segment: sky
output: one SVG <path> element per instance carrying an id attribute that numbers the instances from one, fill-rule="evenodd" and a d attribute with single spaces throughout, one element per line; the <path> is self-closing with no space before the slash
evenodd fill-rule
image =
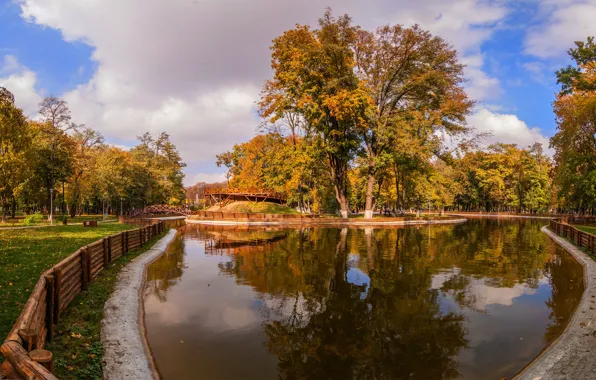
<path id="1" fill-rule="evenodd" d="M 549 153 L 548 140 L 557 131 L 551 104 L 558 89 L 554 71 L 570 63 L 566 53 L 574 42 L 596 34 L 596 0 L 326 0 L 59 0 L 0 0 L 0 85 L 14 93 L 17 104 L 31 118 L 36 117 L 39 102 L 45 96 L 59 96 L 69 103 L 74 122 L 99 130 L 109 143 L 122 147 L 134 147 L 137 137 L 148 131 L 155 134 L 165 130 L 179 149 L 187 166 L 185 184 L 224 180 L 224 170 L 215 166 L 215 155 L 251 138 L 257 133 L 260 122 L 255 105 L 264 81 L 271 77 L 270 48 L 272 39 L 298 24 L 315 25 L 328 6 L 337 15 L 348 13 L 356 24 L 370 30 L 386 24 L 419 25 L 451 43 L 458 51 L 461 62 L 465 64 L 466 91 L 477 103 L 467 122 L 479 131 L 493 133 L 483 143 L 504 142 L 526 146 L 540 141 Z"/>

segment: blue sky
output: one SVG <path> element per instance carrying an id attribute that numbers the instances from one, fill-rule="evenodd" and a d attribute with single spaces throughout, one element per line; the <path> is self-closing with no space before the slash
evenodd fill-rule
<path id="1" fill-rule="evenodd" d="M 28 115 L 35 116 L 36 105 L 44 95 L 61 96 L 69 102 L 75 121 L 100 130 L 109 142 L 123 146 L 133 146 L 136 136 L 148 131 L 155 133 L 165 130 L 170 134 L 188 164 L 186 182 L 222 179 L 222 171 L 213 164 L 215 154 L 253 136 L 259 124 L 254 105 L 263 81 L 270 76 L 269 47 L 271 40 L 297 23 L 315 24 L 325 7 L 317 0 L 298 2 L 287 0 L 125 0 L 0 0 L 0 84 L 15 93 L 18 103 Z M 404 0 L 328 0 L 335 13 L 349 13 L 357 24 L 369 29 L 388 23 L 418 24 L 452 43 L 459 50 L 462 62 L 467 63 L 468 93 L 479 102 L 468 122 L 479 130 L 494 133 L 485 143 L 499 141 L 529 145 L 537 140 L 546 146 L 556 127 L 551 107 L 557 87 L 553 71 L 569 62 L 565 52 L 577 40 L 596 34 L 596 0 L 452 0 L 420 0 L 415 2 Z"/>

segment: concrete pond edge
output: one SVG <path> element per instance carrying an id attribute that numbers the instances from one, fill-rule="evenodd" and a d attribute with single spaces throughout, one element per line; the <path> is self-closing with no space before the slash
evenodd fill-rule
<path id="1" fill-rule="evenodd" d="M 359 227 L 372 227 L 395 226 L 430 225 L 467 223 L 467 219 L 463 218 L 439 220 L 421 220 L 381 221 L 377 222 L 373 221 L 353 220 L 344 221 L 340 219 L 331 221 L 310 221 L 306 222 L 286 221 L 265 221 L 259 222 L 243 221 L 225 220 L 191 219 L 186 218 L 186 224 L 193 224 L 227 226 L 266 226 L 299 227 L 320 227 L 331 226 L 348 227 L 352 226 Z"/>
<path id="2" fill-rule="evenodd" d="M 552 380 L 575 379 L 596 379 L 596 262 L 570 242 L 551 231 L 546 225 L 540 229 L 575 258 L 584 267 L 584 282 L 585 288 L 584 293 L 571 319 L 568 323 L 563 332 L 515 377 L 516 380 Z"/>
<path id="3" fill-rule="evenodd" d="M 104 348 L 103 365 L 104 363 L 103 378 L 107 380 L 136 379 L 159 379 L 146 339 L 144 325 L 144 312 L 142 294 L 146 277 L 146 270 L 149 265 L 163 254 L 177 233 L 175 229 L 170 229 L 165 236 L 155 243 L 152 247 L 125 266 L 118 275 L 115 287 L 104 307 L 104 318 L 101 324 L 101 341 Z"/>

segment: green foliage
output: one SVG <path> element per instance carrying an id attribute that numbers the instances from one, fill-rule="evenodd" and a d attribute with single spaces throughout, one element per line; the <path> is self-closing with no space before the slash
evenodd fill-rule
<path id="1" fill-rule="evenodd" d="M 34 213 L 36 214 L 29 215 L 24 219 L 23 224 L 24 226 L 28 226 L 33 225 L 39 223 L 43 220 L 43 215 L 40 213 Z"/>
<path id="2" fill-rule="evenodd" d="M 561 92 L 553 105 L 557 120 L 557 133 L 551 139 L 551 145 L 555 150 L 556 178 L 556 184 L 558 192 L 559 209 L 596 213 L 596 146 L 595 142 L 596 130 L 596 45 L 593 38 L 588 38 L 587 43 L 576 42 L 577 49 L 571 49 L 569 53 L 579 66 L 569 67 L 557 72 L 562 88 Z"/>
<path id="3" fill-rule="evenodd" d="M 106 145 L 100 133 L 86 126 L 73 123 L 66 102 L 54 97 L 47 97 L 40 104 L 40 121 L 27 121 L 21 110 L 16 107 L 12 93 L 0 86 L 0 204 L 3 222 L 5 222 L 8 210 L 29 212 L 42 211 L 48 213 L 51 204 L 73 217 L 82 213 L 118 212 L 121 204 L 124 212 L 150 204 L 180 204 L 185 197 L 182 170 L 185 166 L 176 148 L 165 132 L 154 138 L 149 132 L 139 137 L 139 145 L 128 151 Z"/>
<path id="4" fill-rule="evenodd" d="M 578 89 L 592 91 L 596 90 L 596 83 L 592 81 L 586 81 L 582 74 L 582 66 L 592 62 L 596 62 L 596 43 L 594 43 L 594 37 L 588 37 L 586 41 L 575 41 L 575 48 L 568 49 L 568 54 L 576 64 L 576 66 L 569 65 L 566 67 L 556 71 L 557 83 L 561 85 L 560 95 L 567 95 Z"/>

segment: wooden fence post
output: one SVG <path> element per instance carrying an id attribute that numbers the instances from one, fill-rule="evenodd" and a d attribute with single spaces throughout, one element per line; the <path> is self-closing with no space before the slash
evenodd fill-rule
<path id="1" fill-rule="evenodd" d="M 104 262 L 104 268 L 108 268 L 107 267 L 109 263 L 109 254 L 107 245 L 106 241 L 106 237 L 102 239 L 102 243 Z"/>
<path id="2" fill-rule="evenodd" d="M 109 236 L 105 239 L 107 239 L 108 255 L 108 258 L 109 262 L 112 262 L 112 241 L 111 236 Z"/>
<path id="3" fill-rule="evenodd" d="M 50 275 L 45 275 L 46 285 L 46 316 L 45 321 L 47 329 L 47 334 L 46 338 L 48 342 L 51 342 L 53 337 L 54 329 L 54 277 Z"/>
<path id="4" fill-rule="evenodd" d="M 122 255 L 124 255 L 126 253 L 125 246 L 125 232 L 122 232 L 120 236 L 120 242 Z"/>
<path id="5" fill-rule="evenodd" d="M 59 267 L 54 270 L 54 291 L 55 295 L 54 308 L 54 324 L 58 324 L 60 317 L 60 309 L 61 293 L 62 275 L 62 271 Z"/>
<path id="6" fill-rule="evenodd" d="M 82 290 L 86 291 L 88 288 L 89 281 L 90 277 L 90 260 L 88 247 L 83 247 L 81 250 L 82 272 Z"/>

